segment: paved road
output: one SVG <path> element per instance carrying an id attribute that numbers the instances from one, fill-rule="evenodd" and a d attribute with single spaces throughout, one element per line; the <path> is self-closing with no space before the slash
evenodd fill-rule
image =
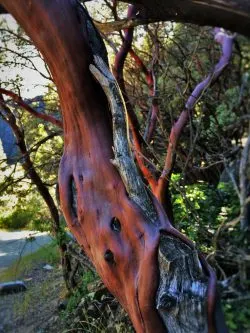
<path id="1" fill-rule="evenodd" d="M 5 269 L 21 256 L 34 252 L 52 240 L 51 236 L 46 233 L 37 232 L 31 231 L 12 231 L 14 232 L 0 230 L 0 272 Z M 31 236 L 36 238 L 32 241 L 27 241 Z"/>

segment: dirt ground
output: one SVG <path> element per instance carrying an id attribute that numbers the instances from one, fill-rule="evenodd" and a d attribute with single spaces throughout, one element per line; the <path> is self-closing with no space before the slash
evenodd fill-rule
<path id="1" fill-rule="evenodd" d="M 0 295 L 0 333 L 60 333 L 64 332 L 62 320 L 58 308 L 58 304 L 65 294 L 65 290 L 61 270 L 60 268 L 55 268 L 52 270 L 47 270 L 43 269 L 44 264 L 40 263 L 36 265 L 27 273 L 22 278 L 26 285 L 27 290 L 24 292 L 8 295 Z"/>

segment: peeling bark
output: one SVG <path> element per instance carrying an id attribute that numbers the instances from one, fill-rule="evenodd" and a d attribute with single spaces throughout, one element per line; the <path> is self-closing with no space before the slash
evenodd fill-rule
<path id="1" fill-rule="evenodd" d="M 145 188 L 132 161 L 127 132 L 126 111 L 116 83 L 108 69 L 105 49 L 88 15 L 76 0 L 49 1 L 45 0 L 0 0 L 7 10 L 13 14 L 44 56 L 58 89 L 63 114 L 64 136 L 64 153 L 60 164 L 59 179 L 60 200 L 62 209 L 68 225 L 77 240 L 92 261 L 97 271 L 108 288 L 117 298 L 129 314 L 137 333 L 170 332 L 215 332 L 214 302 L 215 294 L 215 276 L 204 260 L 198 255 L 191 242 L 171 226 L 161 205 Z M 72 194 L 76 188 L 76 202 Z M 96 76 L 98 83 L 93 79 L 91 72 Z M 110 161 L 115 159 L 118 168 Z M 111 106 L 112 113 L 109 109 L 108 100 Z"/>
<path id="2" fill-rule="evenodd" d="M 206 297 L 208 279 L 204 274 L 199 260 L 197 251 L 192 249 L 180 240 L 164 234 L 161 238 L 159 255 L 160 281 L 157 297 L 157 308 L 164 322 L 166 327 L 171 327 L 171 332 L 208 332 L 207 321 L 203 319 L 207 317 L 206 307 L 208 305 L 203 301 Z"/>

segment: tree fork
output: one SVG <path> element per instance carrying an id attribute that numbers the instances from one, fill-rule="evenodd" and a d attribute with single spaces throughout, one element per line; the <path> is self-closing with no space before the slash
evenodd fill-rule
<path id="1" fill-rule="evenodd" d="M 60 200 L 67 223 L 81 246 L 91 259 L 105 284 L 116 297 L 129 314 L 135 328 L 138 333 L 167 332 L 215 332 L 218 325 L 217 316 L 214 315 L 215 299 L 215 276 L 204 260 L 197 252 L 190 241 L 172 227 L 162 207 L 153 196 L 146 191 L 142 181 L 138 181 L 138 190 L 149 198 L 148 213 L 138 205 L 132 194 L 128 178 L 121 177 L 121 167 L 117 169 L 110 161 L 120 156 L 119 149 L 113 152 L 113 138 L 111 118 L 107 99 L 99 83 L 95 82 L 89 69 L 90 64 L 97 66 L 93 57 L 95 52 L 106 64 L 106 56 L 100 39 L 89 17 L 76 0 L 49 1 L 45 0 L 0 0 L 1 4 L 13 15 L 31 38 L 46 60 L 58 89 L 63 115 L 64 137 L 65 141 L 64 152 L 60 165 L 59 178 Z M 119 116 L 118 123 L 126 128 L 126 124 Z M 76 202 L 74 198 L 74 187 L 76 191 Z"/>

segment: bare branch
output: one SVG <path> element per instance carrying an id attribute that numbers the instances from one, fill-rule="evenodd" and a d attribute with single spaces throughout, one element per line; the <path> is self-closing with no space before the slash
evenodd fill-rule
<path id="1" fill-rule="evenodd" d="M 103 22 L 94 21 L 95 26 L 103 33 L 105 33 L 105 34 L 126 29 L 133 28 L 137 26 L 152 23 L 160 20 L 156 20 L 148 18 L 127 18 L 125 19 L 120 19 L 115 21 L 102 23 Z"/>
<path id="2" fill-rule="evenodd" d="M 29 105 L 18 95 L 13 92 L 0 87 L 0 93 L 5 95 L 11 97 L 13 101 L 17 103 L 18 105 L 37 118 L 39 118 L 49 122 L 57 126 L 58 127 L 63 128 L 62 121 L 50 115 L 45 114 L 37 111 Z"/>
<path id="3" fill-rule="evenodd" d="M 218 62 L 211 73 L 200 83 L 196 86 L 191 95 L 188 99 L 186 103 L 185 108 L 182 112 L 177 121 L 173 126 L 171 130 L 165 163 L 163 171 L 158 181 L 158 186 L 157 190 L 156 195 L 161 202 L 163 202 L 169 183 L 175 159 L 176 148 L 183 130 L 192 116 L 193 110 L 196 104 L 210 86 L 215 83 L 224 70 L 228 65 L 230 61 L 232 54 L 233 41 L 235 36 L 230 35 L 226 33 L 223 29 L 216 28 L 214 31 L 214 37 L 215 41 L 221 45 L 222 50 L 222 54 Z"/>

